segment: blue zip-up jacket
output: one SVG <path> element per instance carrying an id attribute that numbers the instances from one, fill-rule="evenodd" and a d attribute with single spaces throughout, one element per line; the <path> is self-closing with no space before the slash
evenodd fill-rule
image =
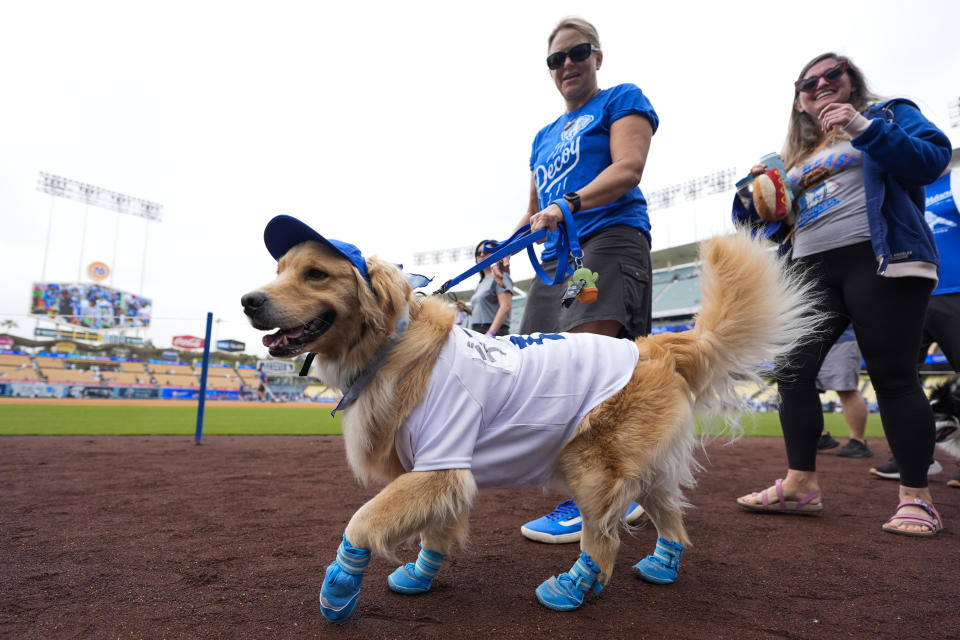
<path id="1" fill-rule="evenodd" d="M 878 275 L 901 276 L 898 265 L 920 261 L 939 265 L 939 258 L 933 236 L 924 218 L 925 198 L 924 186 L 935 181 L 948 166 L 952 152 L 950 142 L 945 134 L 925 118 L 913 102 L 903 99 L 894 99 L 867 109 L 863 115 L 873 120 L 865 132 L 851 141 L 852 145 L 863 152 L 863 176 L 868 220 L 874 254 L 878 261 Z M 732 215 L 735 224 L 749 226 L 766 237 L 781 244 L 781 253 L 788 251 L 790 246 L 786 239 L 791 228 L 780 222 L 766 222 L 759 218 L 751 202 L 749 210 L 735 196 Z"/>

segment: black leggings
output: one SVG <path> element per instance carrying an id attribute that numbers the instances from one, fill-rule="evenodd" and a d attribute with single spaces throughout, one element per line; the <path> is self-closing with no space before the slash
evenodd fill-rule
<path id="1" fill-rule="evenodd" d="M 949 293 L 931 296 L 927 310 L 918 363 L 922 366 L 925 360 L 929 348 L 933 342 L 937 343 L 953 371 L 960 372 L 960 293 Z"/>
<path id="2" fill-rule="evenodd" d="M 869 241 L 820 253 L 798 259 L 809 277 L 818 283 L 817 289 L 823 296 L 821 308 L 829 313 L 823 332 L 816 340 L 799 348 L 777 366 L 777 377 L 781 399 L 780 416 L 790 470 L 815 471 L 818 439 L 823 427 L 823 415 L 814 380 L 830 347 L 851 321 L 875 391 L 886 436 L 900 471 L 902 485 L 914 488 L 927 487 L 927 471 L 933 455 L 935 433 L 933 415 L 918 378 L 917 361 L 927 304 L 934 284 L 930 279 L 918 277 L 888 278 L 875 274 L 876 262 Z"/>

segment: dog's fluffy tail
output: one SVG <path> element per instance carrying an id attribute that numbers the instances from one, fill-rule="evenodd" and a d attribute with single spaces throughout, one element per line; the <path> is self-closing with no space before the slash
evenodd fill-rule
<path id="1" fill-rule="evenodd" d="M 762 384 L 759 372 L 817 333 L 821 320 L 814 310 L 816 296 L 797 270 L 789 267 L 785 260 L 777 257 L 765 240 L 752 238 L 746 231 L 707 240 L 700 246 L 702 306 L 692 331 L 681 334 L 662 333 L 656 336 L 674 355 L 679 371 L 695 395 L 695 410 L 724 416 L 722 431 L 739 434 L 739 415 L 748 408 L 746 401 L 735 388 L 751 380 Z"/>

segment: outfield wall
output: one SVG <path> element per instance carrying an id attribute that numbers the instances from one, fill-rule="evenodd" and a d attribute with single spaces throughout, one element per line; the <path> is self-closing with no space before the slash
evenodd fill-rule
<path id="1" fill-rule="evenodd" d="M 105 398 L 195 400 L 199 399 L 199 388 L 163 388 L 128 386 L 106 387 L 102 386 L 71 384 L 50 384 L 43 382 L 0 382 L 0 397 L 47 398 Z M 241 400 L 239 392 L 234 390 L 207 389 L 206 398 L 210 400 Z"/>

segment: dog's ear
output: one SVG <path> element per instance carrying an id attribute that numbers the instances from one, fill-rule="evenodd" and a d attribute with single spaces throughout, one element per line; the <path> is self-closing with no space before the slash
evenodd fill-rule
<path id="1" fill-rule="evenodd" d="M 413 291 L 402 273 L 394 264 L 373 257 L 367 259 L 367 269 L 371 280 L 368 284 L 357 270 L 356 274 L 358 281 L 358 295 L 360 300 L 361 312 L 367 325 L 376 332 L 392 332 L 397 317 L 408 304 Z"/>

